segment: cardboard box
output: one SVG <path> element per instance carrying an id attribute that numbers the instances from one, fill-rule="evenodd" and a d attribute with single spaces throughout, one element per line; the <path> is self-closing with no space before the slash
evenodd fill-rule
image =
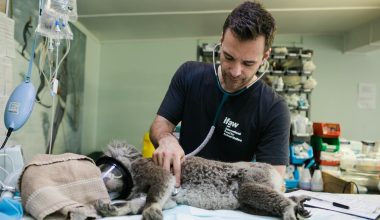
<path id="1" fill-rule="evenodd" d="M 322 175 L 324 186 L 324 192 L 335 193 L 344 193 L 353 194 L 357 193 L 357 189 L 354 183 L 346 181 L 336 176 L 328 171 L 322 171 Z"/>

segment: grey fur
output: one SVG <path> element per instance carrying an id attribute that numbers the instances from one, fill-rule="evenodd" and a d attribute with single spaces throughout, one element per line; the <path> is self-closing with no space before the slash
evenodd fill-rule
<path id="1" fill-rule="evenodd" d="M 118 216 L 122 215 L 142 213 L 143 219 L 151 219 L 158 220 L 163 219 L 162 209 L 172 207 L 178 204 L 183 204 L 206 209 L 239 209 L 247 213 L 276 216 L 291 220 L 296 219 L 297 214 L 302 217 L 310 217 L 310 213 L 303 208 L 303 203 L 309 197 L 295 197 L 289 198 L 285 197 L 281 191 L 282 184 L 279 183 L 282 179 L 278 173 L 271 165 L 263 163 L 242 162 L 236 163 L 228 163 L 204 159 L 196 156 L 187 158 L 182 164 L 181 181 L 181 191 L 175 196 L 170 196 L 175 185 L 175 180 L 171 173 L 154 164 L 151 159 L 143 158 L 140 152 L 135 148 L 125 142 L 120 142 L 116 141 L 108 145 L 105 154 L 119 160 L 128 168 L 131 173 L 134 183 L 134 187 L 131 194 L 127 199 L 128 201 L 122 206 L 117 207 L 110 204 L 105 204 L 99 201 L 96 206 L 98 211 L 104 216 Z M 146 193 L 146 198 L 145 203 L 141 201 Z"/>

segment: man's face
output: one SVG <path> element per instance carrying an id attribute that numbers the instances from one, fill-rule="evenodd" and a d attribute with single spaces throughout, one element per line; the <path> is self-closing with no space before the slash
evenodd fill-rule
<path id="1" fill-rule="evenodd" d="M 256 73 L 263 61 L 269 57 L 270 50 L 264 53 L 265 43 L 265 38 L 262 36 L 257 37 L 255 40 L 249 40 L 241 41 L 237 38 L 234 35 L 228 28 L 222 40 L 221 49 L 220 62 L 221 60 L 221 79 L 220 77 L 221 84 L 224 89 L 229 92 L 235 92 L 251 84 L 257 78 Z"/>

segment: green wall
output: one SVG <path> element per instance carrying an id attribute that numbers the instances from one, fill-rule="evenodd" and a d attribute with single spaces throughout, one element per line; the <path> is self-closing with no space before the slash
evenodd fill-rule
<path id="1" fill-rule="evenodd" d="M 182 63 L 188 60 L 196 60 L 196 46 L 199 40 L 190 38 L 176 39 L 162 39 L 109 42 L 100 42 L 81 25 L 75 25 L 87 35 L 84 92 L 84 110 L 82 140 L 82 154 L 104 149 L 107 143 L 113 139 L 125 140 L 137 147 L 141 147 L 143 135 L 148 130 L 175 71 Z M 343 37 L 338 35 L 301 36 L 297 35 L 279 35 L 275 41 L 275 45 L 296 46 L 313 49 L 315 53 L 313 60 L 317 66 L 314 76 L 318 83 L 317 87 L 312 94 L 312 102 L 311 117 L 312 121 L 337 122 L 341 124 L 343 137 L 355 140 L 361 140 L 365 139 L 380 140 L 379 128 L 380 120 L 379 103 L 376 110 L 363 110 L 358 108 L 356 103 L 358 86 L 359 82 L 375 83 L 379 92 L 380 74 L 378 60 L 380 56 L 380 51 L 364 54 L 342 54 Z M 23 129 L 13 135 L 11 142 L 22 144 L 26 160 L 30 159 L 34 154 L 44 152 L 45 147 L 41 130 L 35 129 L 41 127 L 41 121 L 32 116 Z M 62 153 L 64 149 L 64 143 L 59 143 L 64 133 L 60 133 L 57 138 L 58 144 L 55 149 L 55 153 Z M 27 68 L 25 63 L 14 63 L 14 73 L 18 74 Z M 204 42 L 215 42 L 220 38 L 216 37 L 200 40 Z M 39 111 L 37 104 L 33 114 L 37 115 Z M 380 101 L 377 95 L 377 104 Z"/>
<path id="2" fill-rule="evenodd" d="M 98 108 L 97 135 L 96 144 L 102 148 L 113 139 L 125 140 L 137 147 L 141 147 L 144 133 L 148 131 L 151 123 L 155 116 L 156 112 L 169 84 L 171 77 L 179 65 L 188 60 L 195 60 L 196 54 L 196 42 L 192 39 L 169 39 L 167 40 L 151 40 L 116 42 L 102 43 L 101 52 L 99 86 L 98 90 L 99 94 Z"/>
<path id="3" fill-rule="evenodd" d="M 196 51 L 197 39 L 162 39 L 154 40 L 107 42 L 101 43 L 99 86 L 98 88 L 99 98 L 98 103 L 96 143 L 97 147 L 102 148 L 112 139 L 121 139 L 139 147 L 141 146 L 143 134 L 148 130 L 166 90 L 172 75 L 181 63 L 188 60 L 196 60 Z M 380 120 L 379 107 L 375 110 L 360 110 L 356 105 L 358 82 L 374 82 L 379 89 L 380 76 L 378 65 L 379 51 L 366 54 L 342 54 L 343 37 L 339 35 L 302 36 L 298 35 L 278 35 L 274 45 L 297 46 L 313 49 L 315 53 L 313 60 L 317 66 L 314 76 L 318 83 L 317 87 L 312 95 L 312 103 L 311 117 L 312 121 L 337 122 L 341 124 L 342 136 L 349 139 L 359 140 L 366 139 L 380 140 L 380 135 L 378 131 Z M 207 39 L 206 41 L 215 42 L 220 38 L 216 37 Z M 376 102 L 379 103 L 379 95 Z"/>
<path id="4" fill-rule="evenodd" d="M 82 140 L 82 154 L 88 154 L 97 150 L 96 145 L 97 116 L 98 102 L 99 73 L 100 66 L 100 62 L 101 46 L 98 40 L 85 28 L 79 23 L 75 25 L 87 36 L 86 47 L 86 60 L 85 64 L 84 85 L 83 121 Z"/>

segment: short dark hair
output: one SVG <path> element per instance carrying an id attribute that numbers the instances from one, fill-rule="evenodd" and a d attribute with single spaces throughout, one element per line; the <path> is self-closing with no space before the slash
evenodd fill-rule
<path id="1" fill-rule="evenodd" d="M 247 1 L 238 6 L 228 15 L 223 26 L 223 37 L 228 28 L 229 28 L 240 41 L 256 39 L 259 36 L 265 36 L 265 51 L 267 51 L 271 46 L 273 42 L 276 29 L 275 21 L 273 17 L 260 3 Z"/>

